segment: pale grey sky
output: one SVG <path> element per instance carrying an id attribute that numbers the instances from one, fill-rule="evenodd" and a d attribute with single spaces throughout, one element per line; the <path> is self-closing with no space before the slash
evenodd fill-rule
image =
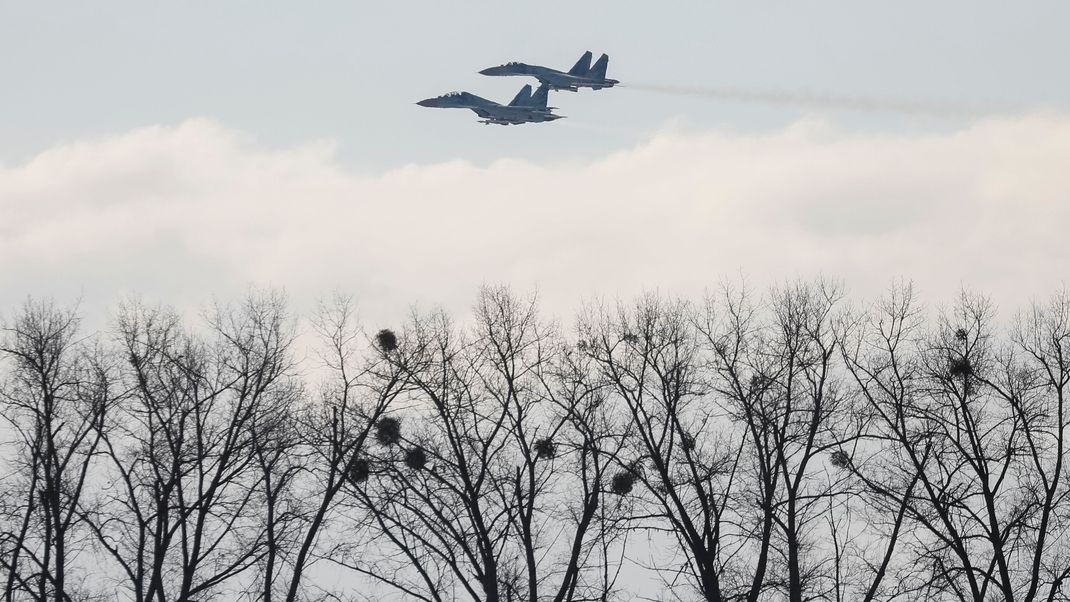
<path id="1" fill-rule="evenodd" d="M 412 102 L 458 88 L 507 102 L 525 80 L 477 76 L 479 69 L 514 59 L 568 68 L 585 49 L 611 54 L 610 75 L 628 83 L 727 87 L 1032 106 L 1042 104 L 1070 107 L 1070 79 L 1065 76 L 1070 49 L 1070 4 L 1056 0 L 1016 2 L 971 0 L 875 2 L 817 0 L 805 2 L 611 1 L 481 2 L 103 2 L 54 4 L 1 0 L 0 13 L 0 162 L 11 165 L 58 142 L 116 133 L 151 124 L 174 124 L 193 116 L 211 117 L 274 148 L 321 138 L 337 141 L 340 161 L 365 174 L 395 166 L 460 158 L 483 162 L 503 156 L 541 160 L 576 157 L 591 158 L 637 142 L 671 119 L 700 127 L 756 130 L 783 127 L 814 109 L 708 101 L 626 89 L 551 96 L 567 119 L 546 127 L 475 127 L 471 114 L 425 110 Z M 857 128 L 908 130 L 947 128 L 956 124 L 918 117 L 829 113 L 829 119 Z"/>
<path id="2" fill-rule="evenodd" d="M 523 291 L 539 288 L 552 311 L 565 315 L 585 298 L 631 294 L 653 288 L 690 294 L 740 273 L 757 283 L 821 274 L 842 279 L 855 295 L 874 295 L 896 278 L 913 278 L 930 299 L 945 299 L 962 285 L 986 291 L 1011 309 L 1064 283 L 1070 258 L 1064 226 L 1070 219 L 1070 78 L 1066 77 L 1068 2 L 916 1 L 885 3 L 825 0 L 799 3 L 624 2 L 416 2 L 40 3 L 0 1 L 0 309 L 30 294 L 82 297 L 90 312 L 135 292 L 182 305 L 235 296 L 250 284 L 284 286 L 304 309 L 312 298 L 337 288 L 355 293 L 369 320 L 396 320 L 412 302 L 465 310 L 481 282 L 508 282 Z M 507 101 L 525 80 L 479 76 L 477 70 L 514 59 L 568 68 L 587 49 L 611 54 L 610 76 L 631 83 L 1008 106 L 997 116 L 945 118 L 720 101 L 623 88 L 550 97 L 568 120 L 520 127 L 482 126 L 467 112 L 424 109 L 413 102 L 457 88 Z"/>

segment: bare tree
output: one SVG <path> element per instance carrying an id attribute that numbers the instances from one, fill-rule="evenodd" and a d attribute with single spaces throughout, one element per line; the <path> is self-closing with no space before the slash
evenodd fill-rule
<path id="1" fill-rule="evenodd" d="M 679 564 L 650 561 L 671 589 L 690 582 L 706 600 L 758 600 L 779 590 L 792 602 L 825 595 L 832 588 L 824 550 L 815 550 L 808 538 L 840 484 L 817 459 L 841 443 L 835 425 L 845 395 L 838 385 L 834 368 L 836 344 L 831 316 L 839 295 L 835 288 L 821 283 L 815 286 L 798 285 L 774 292 L 766 309 L 757 306 L 745 295 L 726 290 L 723 301 L 710 300 L 700 313 L 685 303 L 647 295 L 631 308 L 620 306 L 614 315 L 603 310 L 587 323 L 587 352 L 598 364 L 622 412 L 630 417 L 631 459 L 621 467 L 620 488 L 627 495 L 633 482 L 642 484 L 639 528 L 670 534 L 684 560 Z"/>
<path id="2" fill-rule="evenodd" d="M 839 288 L 820 281 L 787 285 L 760 299 L 730 286 L 698 307 L 681 300 L 646 294 L 634 303 L 592 307 L 579 317 L 575 340 L 539 316 L 537 303 L 496 286 L 482 289 L 471 321 L 457 325 L 444 312 L 414 313 L 402 330 L 364 334 L 347 297 L 326 302 L 311 323 L 322 344 L 318 362 L 295 359 L 296 324 L 278 293 L 254 293 L 238 305 L 215 307 L 194 327 L 172 311 L 136 303 L 121 307 L 111 336 L 80 337 L 76 312 L 31 300 L 0 333 L 0 568 L 5 602 L 254 600 L 375 599 L 559 602 L 643 598 L 729 602 L 894 601 L 921 596 L 939 601 L 1070 602 L 1070 468 L 1066 462 L 1070 376 L 1070 292 L 1032 306 L 1005 329 L 984 298 L 963 293 L 955 305 L 929 321 L 907 285 L 863 311 L 842 311 Z"/>
<path id="3" fill-rule="evenodd" d="M 265 550 L 258 567 L 260 574 L 260 585 L 249 589 L 265 602 L 270 602 L 286 592 L 281 588 L 287 585 L 285 572 L 299 543 L 305 500 L 301 499 L 297 484 L 302 473 L 307 467 L 307 452 L 302 443 L 302 438 L 297 428 L 295 400 L 282 396 L 259 411 L 253 422 L 251 449 L 259 480 L 258 505 L 262 509 L 259 518 L 262 522 Z"/>
<path id="4" fill-rule="evenodd" d="M 253 295 L 239 308 L 219 308 L 209 315 L 206 337 L 185 330 L 176 313 L 132 304 L 119 315 L 118 336 L 125 360 L 124 377 L 126 391 L 108 428 L 100 431 L 105 459 L 100 469 L 101 486 L 83 512 L 101 550 L 114 562 L 129 598 L 137 601 L 194 600 L 224 591 L 246 591 L 249 584 L 235 582 L 268 553 L 268 529 L 264 526 L 262 483 L 269 473 L 258 469 L 256 451 L 262 447 L 263 424 L 291 403 L 298 390 L 292 380 L 292 326 L 280 296 L 271 294 Z"/>
<path id="5" fill-rule="evenodd" d="M 842 385 L 837 366 L 837 341 L 833 326 L 841 293 L 835 285 L 822 281 L 812 284 L 800 283 L 774 290 L 769 298 L 767 321 L 756 325 L 742 301 L 725 301 L 739 308 L 726 310 L 727 321 L 719 331 L 703 328 L 715 358 L 715 385 L 737 423 L 743 424 L 749 433 L 750 455 L 757 460 L 757 498 L 762 500 L 759 547 L 766 546 L 771 533 L 783 538 L 776 547 L 784 571 L 768 584 L 783 590 L 790 602 L 835 597 L 841 564 L 837 549 L 823 546 L 821 541 L 837 535 L 837 522 L 825 523 L 826 510 L 843 492 L 842 479 L 827 469 L 826 456 L 844 444 L 844 425 L 853 423 L 848 411 L 850 394 Z M 756 583 L 752 583 L 749 599 L 756 599 Z M 770 518 L 776 529 L 768 533 Z M 751 338 L 740 342 L 739 335 Z"/>
<path id="6" fill-rule="evenodd" d="M 16 436 L 12 479 L 19 483 L 7 494 L 16 497 L 14 529 L 5 531 L 2 543 L 5 600 L 21 599 L 66 601 L 74 599 L 79 587 L 71 571 L 85 546 L 80 531 L 79 510 L 94 454 L 99 446 L 111 395 L 111 379 L 106 365 L 93 348 L 83 345 L 78 338 L 78 321 L 75 311 L 62 309 L 50 303 L 30 300 L 4 331 L 0 352 L 12 365 L 0 394 L 1 414 Z"/>
<path id="7" fill-rule="evenodd" d="M 580 357 L 566 353 L 553 327 L 540 321 L 534 301 L 522 301 L 503 288 L 487 289 L 480 294 L 473 331 L 466 337 L 442 313 L 414 317 L 396 349 L 384 348 L 384 356 L 400 369 L 413 390 L 405 405 L 377 424 L 378 449 L 368 456 L 367 473 L 353 480 L 353 492 L 360 509 L 368 514 L 381 549 L 361 547 L 337 561 L 400 593 L 419 600 L 604 600 L 612 589 L 619 564 L 618 543 L 610 526 L 614 512 L 604 502 L 607 473 L 620 445 L 605 426 L 611 420 L 599 406 L 597 391 L 588 387 Z"/>
<path id="8" fill-rule="evenodd" d="M 333 521 L 352 527 L 352 517 L 346 517 L 341 499 L 345 486 L 367 471 L 366 449 L 374 426 L 406 388 L 400 370 L 377 353 L 365 354 L 362 345 L 364 338 L 358 325 L 352 300 L 346 297 L 338 296 L 322 305 L 313 324 L 325 347 L 320 359 L 328 375 L 318 400 L 305 408 L 296 426 L 300 429 L 302 446 L 306 455 L 299 478 L 295 480 L 295 491 L 302 501 L 296 508 L 295 538 L 285 596 L 287 602 L 302 599 L 309 567 L 322 558 L 332 559 L 334 542 L 322 542 L 325 527 Z M 387 330 L 380 334 L 380 348 L 394 335 Z M 357 534 L 347 529 L 346 539 L 355 538 Z"/>
<path id="9" fill-rule="evenodd" d="M 1067 518 L 1065 450 L 1067 423 L 1063 402 L 1068 378 L 1066 355 L 1070 338 L 1070 305 L 1065 294 L 1021 317 L 1009 341 L 1000 344 L 990 306 L 983 298 L 963 294 L 954 308 L 941 316 L 932 331 L 926 331 L 910 287 L 898 289 L 863 322 L 845 346 L 845 359 L 874 418 L 866 442 L 855 450 L 851 468 L 866 485 L 872 506 L 896 510 L 909 527 L 894 587 L 885 592 L 888 599 L 900 592 L 918 592 L 936 599 L 969 600 L 1066 600 L 1067 544 L 1054 534 L 1064 532 Z M 889 555 L 878 569 L 883 573 L 892 563 Z"/>
<path id="10" fill-rule="evenodd" d="M 725 600 L 727 555 L 726 549 L 729 499 L 737 483 L 741 441 L 719 427 L 717 409 L 704 398 L 709 384 L 701 380 L 700 340 L 686 303 L 647 296 L 631 308 L 621 305 L 614 314 L 603 309 L 593 310 L 581 324 L 581 349 L 591 360 L 605 386 L 606 402 L 627 419 L 627 453 L 622 456 L 611 487 L 615 496 L 636 498 L 638 515 L 631 521 L 641 529 L 665 532 L 675 541 L 685 560 L 682 566 L 664 566 L 658 558 L 650 560 L 656 570 L 666 572 L 665 586 L 676 591 L 686 583 L 694 584 L 706 600 Z"/>
<path id="11" fill-rule="evenodd" d="M 1022 528 L 1015 534 L 1024 553 L 1017 586 L 1021 593 L 1015 598 L 1028 602 L 1039 600 L 1070 600 L 1070 544 L 1064 535 L 1070 527 L 1070 408 L 1070 391 L 1070 291 L 1063 290 L 1044 305 L 1036 304 L 1018 319 L 1012 335 L 1014 351 L 1004 356 L 1000 372 L 984 382 L 1012 407 L 1012 412 L 1023 427 L 1025 476 L 1020 478 L 1020 503 L 1024 505 Z"/>

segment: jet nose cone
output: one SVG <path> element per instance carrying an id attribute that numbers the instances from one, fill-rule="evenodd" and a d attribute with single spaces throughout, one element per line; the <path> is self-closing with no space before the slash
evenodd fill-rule
<path id="1" fill-rule="evenodd" d="M 499 75 L 503 72 L 503 68 L 499 66 L 497 67 L 492 67 L 481 70 L 479 74 L 491 76 L 495 75 Z"/>
<path id="2" fill-rule="evenodd" d="M 429 98 L 417 102 L 418 105 L 425 107 L 433 107 L 437 106 L 438 98 Z"/>

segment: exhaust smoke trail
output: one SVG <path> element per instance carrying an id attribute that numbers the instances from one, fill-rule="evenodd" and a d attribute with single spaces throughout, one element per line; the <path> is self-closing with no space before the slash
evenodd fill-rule
<path id="1" fill-rule="evenodd" d="M 948 118 L 975 117 L 995 112 L 991 107 L 987 110 L 978 106 L 953 103 L 825 94 L 818 93 L 769 90 L 748 90 L 733 88 L 701 87 L 649 84 L 618 84 L 619 87 L 684 96 L 748 103 L 810 107 L 834 110 L 869 112 L 882 112 Z"/>

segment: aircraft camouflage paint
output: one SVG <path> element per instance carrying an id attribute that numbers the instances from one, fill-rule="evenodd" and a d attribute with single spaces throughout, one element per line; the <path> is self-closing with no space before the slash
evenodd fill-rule
<path id="1" fill-rule="evenodd" d="M 553 107 L 547 107 L 549 86 L 543 84 L 533 95 L 531 85 L 525 85 L 508 105 L 502 105 L 467 92 L 454 92 L 441 96 L 420 101 L 416 104 L 426 107 L 447 108 L 463 108 L 470 109 L 483 119 L 480 123 L 507 125 L 557 120 L 565 116 L 552 114 Z"/>
<path id="2" fill-rule="evenodd" d="M 602 54 L 592 67 L 591 65 L 592 53 L 588 50 L 567 73 L 546 67 L 516 62 L 512 62 L 499 66 L 485 69 L 479 72 L 484 75 L 497 76 L 528 75 L 537 78 L 541 84 L 548 85 L 554 90 L 577 91 L 581 88 L 587 87 L 596 90 L 612 87 L 620 82 L 618 80 L 608 79 L 606 75 L 609 58 L 607 54 Z"/>

